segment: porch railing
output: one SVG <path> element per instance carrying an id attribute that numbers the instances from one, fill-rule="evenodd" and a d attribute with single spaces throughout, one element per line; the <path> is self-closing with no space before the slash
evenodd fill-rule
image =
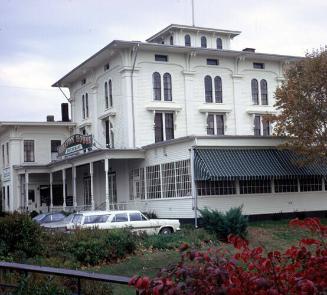
<path id="1" fill-rule="evenodd" d="M 124 285 L 128 285 L 130 278 L 124 276 L 110 275 L 98 273 L 81 271 L 68 269 L 48 267 L 39 266 L 23 264 L 6 262 L 0 262 L 0 271 L 11 271 L 20 273 L 26 277 L 30 273 L 36 273 L 45 275 L 67 277 L 76 279 L 77 290 L 77 294 L 80 295 L 82 294 L 82 290 L 81 281 L 84 280 L 103 282 L 107 283 Z M 0 287 L 4 289 L 15 289 L 19 287 L 17 285 L 7 284 L 4 282 L 0 282 Z M 137 290 L 135 294 L 138 294 Z"/>

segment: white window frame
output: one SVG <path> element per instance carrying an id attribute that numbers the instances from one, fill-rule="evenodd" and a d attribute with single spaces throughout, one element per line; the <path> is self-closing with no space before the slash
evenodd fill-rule
<path id="1" fill-rule="evenodd" d="M 212 135 L 218 135 L 217 132 L 217 115 L 221 115 L 223 116 L 224 130 L 224 136 L 226 133 L 226 124 L 227 118 L 226 113 L 218 112 L 208 112 L 207 114 L 206 112 L 205 122 L 206 130 L 205 128 L 206 134 L 207 135 L 208 135 L 207 131 L 208 125 L 207 120 L 208 122 L 208 117 L 209 115 L 213 115 L 214 117 L 214 134 Z"/>
<path id="2" fill-rule="evenodd" d="M 263 132 L 264 128 L 263 130 L 263 116 L 260 114 L 253 114 L 252 118 L 253 128 L 253 135 L 255 135 L 254 132 L 255 128 L 254 119 L 255 121 L 255 116 L 259 116 L 260 118 L 260 136 L 270 136 L 272 133 L 272 125 L 269 121 L 269 133 L 268 135 L 264 135 Z"/>

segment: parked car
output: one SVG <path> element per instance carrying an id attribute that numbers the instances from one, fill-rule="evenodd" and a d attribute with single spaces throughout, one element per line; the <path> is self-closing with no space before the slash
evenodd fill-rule
<path id="1" fill-rule="evenodd" d="M 83 212 L 75 213 L 72 219 L 71 223 L 67 224 L 66 227 L 67 230 L 73 230 L 77 228 L 92 228 L 96 227 L 100 229 L 129 228 L 133 231 L 140 231 L 145 232 L 148 234 L 170 234 L 179 230 L 180 230 L 180 224 L 179 220 L 161 219 L 149 219 L 143 215 L 140 211 L 132 210 L 134 211 L 97 211 Z"/>
<path id="2" fill-rule="evenodd" d="M 47 223 L 40 224 L 42 225 L 40 226 L 46 229 L 53 230 L 61 230 L 65 231 L 67 225 L 71 224 L 73 218 L 75 214 L 76 213 L 72 213 L 64 218 L 63 220 L 55 222 Z"/>
<path id="3" fill-rule="evenodd" d="M 34 217 L 33 220 L 39 224 L 44 224 L 49 223 L 62 221 L 66 216 L 63 213 L 59 212 L 52 212 L 50 213 L 42 213 Z"/>

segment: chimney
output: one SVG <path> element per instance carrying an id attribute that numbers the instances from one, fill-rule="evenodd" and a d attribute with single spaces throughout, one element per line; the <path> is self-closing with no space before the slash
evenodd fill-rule
<path id="1" fill-rule="evenodd" d="M 256 49 L 254 48 L 245 48 L 241 51 L 246 52 L 253 52 L 254 53 Z"/>
<path id="2" fill-rule="evenodd" d="M 54 116 L 52 115 L 47 115 L 46 120 L 48 122 L 54 122 Z"/>
<path id="3" fill-rule="evenodd" d="M 62 122 L 67 122 L 71 121 L 69 119 L 68 104 L 69 103 L 62 103 L 61 106 L 61 112 L 62 118 Z"/>

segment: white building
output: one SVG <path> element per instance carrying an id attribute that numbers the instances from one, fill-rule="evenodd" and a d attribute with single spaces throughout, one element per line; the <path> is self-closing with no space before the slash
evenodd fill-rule
<path id="1" fill-rule="evenodd" d="M 301 211 L 327 211 L 327 201 L 324 180 L 326 172 L 321 166 L 297 167 L 290 152 L 276 150 L 282 139 L 271 136 L 271 125 L 263 120 L 263 115 L 275 113 L 274 104 L 274 91 L 283 78 L 283 67 L 298 58 L 284 55 L 256 53 L 251 47 L 240 51 L 230 50 L 230 42 L 241 32 L 179 25 L 170 25 L 144 42 L 115 40 L 75 68 L 52 86 L 57 87 L 68 87 L 70 92 L 71 122 L 50 122 L 42 123 L 4 122 L 0 124 L 0 144 L 2 148 L 2 181 L 5 210 L 59 210 L 135 208 L 145 211 L 154 211 L 159 217 L 176 218 L 194 218 L 196 207 L 223 210 L 243 204 L 245 213 L 255 215 Z M 57 159 L 51 158 L 51 140 L 58 140 L 52 144 L 54 153 L 60 140 L 61 145 Z"/>

